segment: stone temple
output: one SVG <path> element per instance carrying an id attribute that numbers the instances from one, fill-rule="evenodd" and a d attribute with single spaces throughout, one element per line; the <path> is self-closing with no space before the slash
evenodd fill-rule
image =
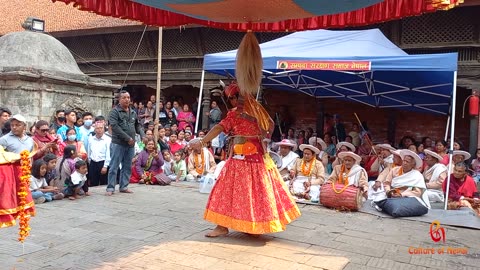
<path id="1" fill-rule="evenodd" d="M 0 38 L 0 104 L 10 109 L 14 115 L 19 113 L 25 116 L 30 126 L 35 121 L 41 119 L 49 121 L 57 109 L 73 109 L 78 112 L 90 111 L 94 114 L 107 116 L 112 107 L 113 93 L 121 86 L 113 85 L 111 81 L 87 76 L 79 68 L 70 51 L 60 41 L 47 34 L 38 32 L 25 31 L 6 34 Z"/>

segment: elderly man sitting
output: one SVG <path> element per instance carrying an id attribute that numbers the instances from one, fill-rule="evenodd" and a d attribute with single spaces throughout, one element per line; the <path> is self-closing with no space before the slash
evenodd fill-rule
<path id="1" fill-rule="evenodd" d="M 338 154 L 338 157 L 342 160 L 342 164 L 334 167 L 333 171 L 328 180 L 327 183 L 343 184 L 344 185 L 357 187 L 361 189 L 362 194 L 366 194 L 368 187 L 368 179 L 366 171 L 359 164 L 361 160 L 361 157 L 354 153 L 350 151 L 345 151 Z"/>
<path id="2" fill-rule="evenodd" d="M 333 161 L 332 166 L 334 167 L 343 163 L 343 160 L 339 157 L 339 153 L 344 152 L 355 152 L 356 150 L 355 146 L 352 144 L 348 142 L 339 142 L 336 146 L 336 159 Z"/>
<path id="3" fill-rule="evenodd" d="M 297 147 L 296 143 L 291 141 L 287 139 L 285 139 L 275 144 L 279 147 L 279 152 L 278 152 L 282 160 L 281 166 L 279 169 L 281 175 L 284 180 L 286 181 L 289 179 L 290 175 L 290 171 L 299 157 L 294 151 L 296 151 Z"/>
<path id="4" fill-rule="evenodd" d="M 454 150 L 453 153 L 452 162 L 451 166 L 451 170 L 452 172 L 455 165 L 455 164 L 465 162 L 471 158 L 471 154 L 465 151 L 459 150 Z"/>
<path id="5" fill-rule="evenodd" d="M 388 151 L 391 153 L 393 163 L 388 166 L 384 168 L 375 181 L 369 181 L 368 200 L 378 201 L 386 198 L 386 195 L 384 187 L 384 182 L 389 173 L 393 168 L 397 167 L 401 167 L 403 162 L 400 154 L 400 150 L 396 150 L 392 151 Z M 385 155 L 384 151 L 381 151 L 380 154 Z"/>
<path id="6" fill-rule="evenodd" d="M 422 166 L 422 161 L 418 155 L 412 151 L 404 149 L 400 151 L 403 162 L 402 166 L 393 168 L 387 176 L 384 182 L 385 191 L 388 198 L 374 203 L 378 206 L 377 210 L 381 210 L 395 217 L 420 216 L 426 214 L 430 208 L 429 200 L 427 195 L 425 182 L 422 174 L 416 169 Z"/>
<path id="7" fill-rule="evenodd" d="M 328 163 L 328 154 L 324 151 L 327 147 L 326 143 L 320 138 L 316 137 L 311 137 L 309 140 L 309 144 L 319 149 L 320 151 L 320 152 L 317 156 L 319 161 L 320 160 L 321 161 L 324 167 L 326 167 Z"/>
<path id="8" fill-rule="evenodd" d="M 293 167 L 290 171 L 290 181 L 287 181 L 286 183 L 291 193 L 298 199 L 303 199 L 310 200 L 313 202 L 319 202 L 320 186 L 324 181 L 325 170 L 322 163 L 314 157 L 320 153 L 320 150 L 311 145 L 303 144 L 298 148 L 303 152 L 303 158 L 297 159 Z"/>
<path id="9" fill-rule="evenodd" d="M 444 159 L 438 154 L 430 150 L 426 149 L 424 150 L 425 156 L 425 161 L 427 165 L 424 170 L 423 175 L 426 183 L 427 191 L 426 190 L 430 202 L 444 202 L 444 195 L 442 189 L 442 185 L 447 177 L 447 167 L 439 162 Z"/>

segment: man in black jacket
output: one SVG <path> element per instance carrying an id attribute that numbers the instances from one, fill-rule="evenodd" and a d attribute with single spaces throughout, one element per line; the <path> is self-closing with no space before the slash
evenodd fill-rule
<path id="1" fill-rule="evenodd" d="M 111 158 L 108 176 L 108 183 L 105 195 L 110 196 L 114 193 L 119 166 L 121 163 L 121 169 L 119 183 L 119 190 L 123 193 L 133 193 L 128 187 L 129 182 L 131 175 L 132 160 L 134 156 L 135 136 L 137 132 L 143 138 L 145 135 L 142 127 L 138 120 L 137 115 L 134 110 L 129 107 L 130 103 L 130 96 L 128 92 L 122 89 L 119 94 L 119 104 L 114 107 L 110 113 L 109 120 L 112 132 L 111 153 Z"/>

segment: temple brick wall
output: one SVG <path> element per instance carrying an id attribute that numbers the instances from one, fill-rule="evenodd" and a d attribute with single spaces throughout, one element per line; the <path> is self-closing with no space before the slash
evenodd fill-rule
<path id="1" fill-rule="evenodd" d="M 374 142 L 382 142 L 388 138 L 389 114 L 394 114 L 396 119 L 395 128 L 395 144 L 397 146 L 403 136 L 409 135 L 419 141 L 423 136 L 428 136 L 436 141 L 444 138 L 447 118 L 446 116 L 435 114 L 406 111 L 395 109 L 380 109 L 374 108 L 355 102 L 350 102 L 333 99 L 320 99 L 323 104 L 325 113 L 332 114 L 339 114 L 345 126 L 347 133 L 351 130 L 352 123 L 357 123 L 354 113 L 358 115 L 362 121 L 367 121 Z M 316 100 L 305 94 L 282 91 L 270 90 L 266 90 L 264 96 L 268 108 L 270 112 L 278 112 L 280 106 L 285 105 L 289 107 L 289 112 L 294 121 L 293 128 L 306 130 L 309 126 L 315 130 L 316 124 Z M 468 150 L 469 126 L 469 120 L 468 111 L 464 119 L 462 119 L 462 106 L 469 90 L 461 91 L 459 88 L 457 100 L 456 127 L 455 137 L 461 141 Z"/>

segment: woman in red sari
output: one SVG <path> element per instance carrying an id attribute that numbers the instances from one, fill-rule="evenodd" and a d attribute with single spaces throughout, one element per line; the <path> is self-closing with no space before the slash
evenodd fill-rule
<path id="1" fill-rule="evenodd" d="M 273 122 L 263 107 L 249 94 L 241 93 L 236 84 L 232 84 L 224 91 L 234 109 L 228 113 L 226 118 L 217 125 L 202 139 L 195 139 L 190 142 L 191 146 L 197 149 L 204 146 L 221 132 L 229 134 L 232 140 L 230 155 L 213 188 L 203 217 L 208 221 L 217 224 L 217 227 L 205 236 L 210 237 L 215 237 L 228 234 L 229 228 L 251 234 L 261 234 L 285 231 L 285 225 L 300 216 L 300 212 L 294 200 L 289 194 L 288 190 L 276 166 L 266 151 L 266 146 L 262 142 L 265 136 L 271 134 L 273 127 Z"/>

